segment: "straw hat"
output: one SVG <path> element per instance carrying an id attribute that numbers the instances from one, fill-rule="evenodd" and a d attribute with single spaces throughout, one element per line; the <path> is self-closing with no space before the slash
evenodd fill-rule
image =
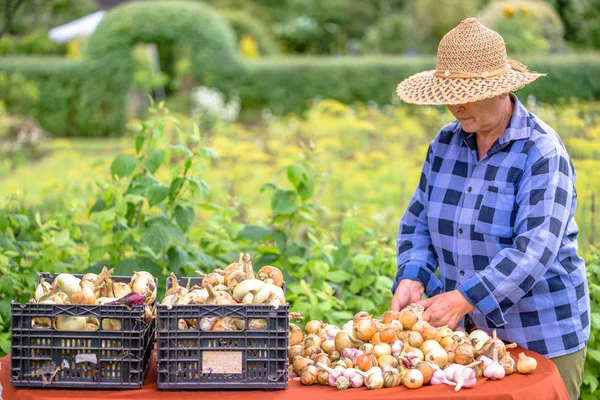
<path id="1" fill-rule="evenodd" d="M 524 65 L 507 57 L 504 40 L 498 33 L 482 25 L 474 18 L 467 18 L 443 37 L 438 47 L 436 70 L 421 72 L 402 81 L 397 88 L 397 94 L 404 102 L 416 104 L 445 105 L 461 104 L 478 101 L 522 88 L 544 74 L 530 72 Z"/>

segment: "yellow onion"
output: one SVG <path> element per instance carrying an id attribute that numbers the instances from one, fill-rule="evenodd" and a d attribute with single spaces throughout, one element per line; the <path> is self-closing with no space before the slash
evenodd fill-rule
<path id="1" fill-rule="evenodd" d="M 304 339 L 304 335 L 301 328 L 297 326 L 297 325 L 293 323 L 289 323 L 288 334 L 289 346 L 293 346 L 296 345 L 303 343 Z"/>
<path id="2" fill-rule="evenodd" d="M 420 350 L 424 353 L 422 354 L 426 354 L 428 353 L 435 348 L 441 348 L 440 344 L 437 341 L 433 340 L 427 340 L 423 342 L 424 343 L 420 346 Z"/>
<path id="3" fill-rule="evenodd" d="M 398 366 L 398 360 L 394 357 L 391 355 L 383 355 L 377 358 L 377 360 L 378 366 L 383 369 L 387 366 L 392 366 L 390 367 L 397 368 Z"/>
<path id="4" fill-rule="evenodd" d="M 322 343 L 322 341 L 320 337 L 315 334 L 308 334 L 304 339 L 304 344 L 306 348 L 313 346 L 317 346 L 320 347 Z"/>
<path id="5" fill-rule="evenodd" d="M 390 310 L 388 311 L 387 311 L 383 314 L 382 319 L 385 325 L 386 324 L 390 323 L 393 321 L 399 321 L 400 311 Z"/>
<path id="6" fill-rule="evenodd" d="M 440 368 L 444 368 L 448 361 L 448 355 L 444 349 L 439 347 L 433 349 L 425 355 L 425 361 L 426 361 L 439 366 Z"/>
<path id="7" fill-rule="evenodd" d="M 370 340 L 377 331 L 377 327 L 375 323 L 372 319 L 368 318 L 362 318 L 355 321 L 353 325 L 353 331 L 357 338 L 365 341 Z"/>
<path id="8" fill-rule="evenodd" d="M 355 338 L 345 331 L 341 331 L 336 334 L 336 336 L 334 340 L 335 344 L 335 348 L 341 353 L 344 349 L 349 348 L 358 348 L 363 342 Z"/>
<path id="9" fill-rule="evenodd" d="M 523 352 L 519 354 L 519 358 L 516 364 L 516 369 L 518 373 L 523 374 L 530 374 L 536 369 L 537 365 L 537 361 L 532 357 L 526 356 Z"/>
<path id="10" fill-rule="evenodd" d="M 417 363 L 415 367 L 415 369 L 419 370 L 422 374 L 423 378 L 423 384 L 428 384 L 435 370 L 431 363 L 424 361 L 420 361 L 422 362 Z"/>
<path id="11" fill-rule="evenodd" d="M 387 343 L 383 342 L 381 342 L 375 345 L 373 350 L 375 354 L 376 357 L 378 358 L 384 355 L 391 355 L 392 351 L 391 346 Z"/>
<path id="12" fill-rule="evenodd" d="M 475 358 L 475 350 L 473 346 L 467 343 L 464 343 L 457 347 L 454 353 L 454 363 L 465 365 L 471 364 Z"/>
<path id="13" fill-rule="evenodd" d="M 257 277 L 259 278 L 257 279 L 265 281 L 267 279 L 271 279 L 276 286 L 282 287 L 284 282 L 284 278 L 282 272 L 278 268 L 271 266 L 265 266 L 258 270 Z"/>
<path id="14" fill-rule="evenodd" d="M 304 352 L 304 348 L 302 345 L 298 344 L 296 345 L 290 346 L 288 349 L 288 358 L 290 362 L 294 362 L 293 361 L 296 357 L 297 356 L 302 356 L 303 352 Z"/>
<path id="15" fill-rule="evenodd" d="M 295 373 L 299 376 L 301 376 L 301 373 L 310 365 L 314 364 L 314 361 L 311 360 L 303 357 L 296 357 L 293 362 L 292 364 L 292 368 L 294 372 Z"/>
<path id="16" fill-rule="evenodd" d="M 423 376 L 420 370 L 416 369 L 410 369 L 404 373 L 402 382 L 404 386 L 410 389 L 415 389 L 420 388 L 423 384 Z"/>
<path id="17" fill-rule="evenodd" d="M 386 372 L 383 375 L 383 382 L 384 380 L 383 386 L 387 388 L 397 387 L 400 385 L 401 381 L 400 372 L 391 370 Z"/>
<path id="18" fill-rule="evenodd" d="M 323 321 L 313 320 L 314 321 L 309 321 L 305 326 L 305 330 L 307 334 L 315 334 L 319 331 L 318 330 L 324 327 L 324 323 Z"/>
<path id="19" fill-rule="evenodd" d="M 399 319 L 405 329 L 411 329 L 414 324 L 418 321 L 422 319 L 422 315 L 424 308 L 420 306 L 409 306 L 400 311 L 398 319 Z"/>

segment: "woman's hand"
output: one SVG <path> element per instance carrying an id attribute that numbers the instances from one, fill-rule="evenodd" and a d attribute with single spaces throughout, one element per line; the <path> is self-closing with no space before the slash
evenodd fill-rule
<path id="1" fill-rule="evenodd" d="M 391 310 L 395 310 L 398 311 L 404 308 L 410 304 L 418 302 L 421 298 L 424 292 L 424 287 L 422 283 L 418 281 L 410 279 L 402 279 L 399 283 L 391 302 Z"/>
<path id="2" fill-rule="evenodd" d="M 462 318 L 469 312 L 475 309 L 465 298 L 459 290 L 453 290 L 452 291 L 440 294 L 427 299 L 415 303 L 424 307 L 423 319 L 435 327 L 447 326 L 452 329 L 456 327 Z"/>

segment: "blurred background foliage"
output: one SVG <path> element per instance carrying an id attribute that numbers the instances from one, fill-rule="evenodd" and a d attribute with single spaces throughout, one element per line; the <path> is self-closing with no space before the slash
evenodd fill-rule
<path id="1" fill-rule="evenodd" d="M 600 367 L 600 310 L 597 196 L 600 184 L 594 177 L 600 167 L 600 0 L 142 0 L 4 0 L 0 13 L 0 276 L 0 316 L 0 353 L 9 351 L 9 301 L 28 301 L 37 272 L 81 272 L 111 264 L 121 274 L 145 268 L 162 278 L 171 270 L 182 276 L 228 264 L 242 251 L 256 255 L 255 266 L 273 264 L 285 270 L 290 304 L 310 318 L 341 322 L 360 309 L 379 314 L 389 307 L 391 280 L 395 273 L 394 240 L 399 220 L 416 185 L 427 144 L 452 116 L 442 107 L 417 107 L 401 104 L 393 92 L 397 83 L 411 74 L 435 67 L 436 46 L 445 33 L 467 17 L 474 16 L 503 36 L 510 56 L 549 76 L 517 92 L 520 99 L 562 136 L 577 169 L 579 245 L 587 261 L 592 300 L 592 334 L 584 378 L 583 399 L 598 398 Z M 58 43 L 49 38 L 49 30 L 99 11 L 108 11 L 94 33 Z"/>

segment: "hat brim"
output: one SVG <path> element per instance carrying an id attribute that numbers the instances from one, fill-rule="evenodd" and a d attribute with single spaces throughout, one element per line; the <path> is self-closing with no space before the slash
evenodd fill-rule
<path id="1" fill-rule="evenodd" d="M 450 105 L 463 104 L 482 100 L 517 90 L 545 75 L 540 73 L 511 71 L 499 76 L 488 78 L 450 78 L 435 76 L 433 70 L 419 73 L 407 78 L 398 85 L 396 91 L 401 100 L 407 103 L 422 105 Z"/>

